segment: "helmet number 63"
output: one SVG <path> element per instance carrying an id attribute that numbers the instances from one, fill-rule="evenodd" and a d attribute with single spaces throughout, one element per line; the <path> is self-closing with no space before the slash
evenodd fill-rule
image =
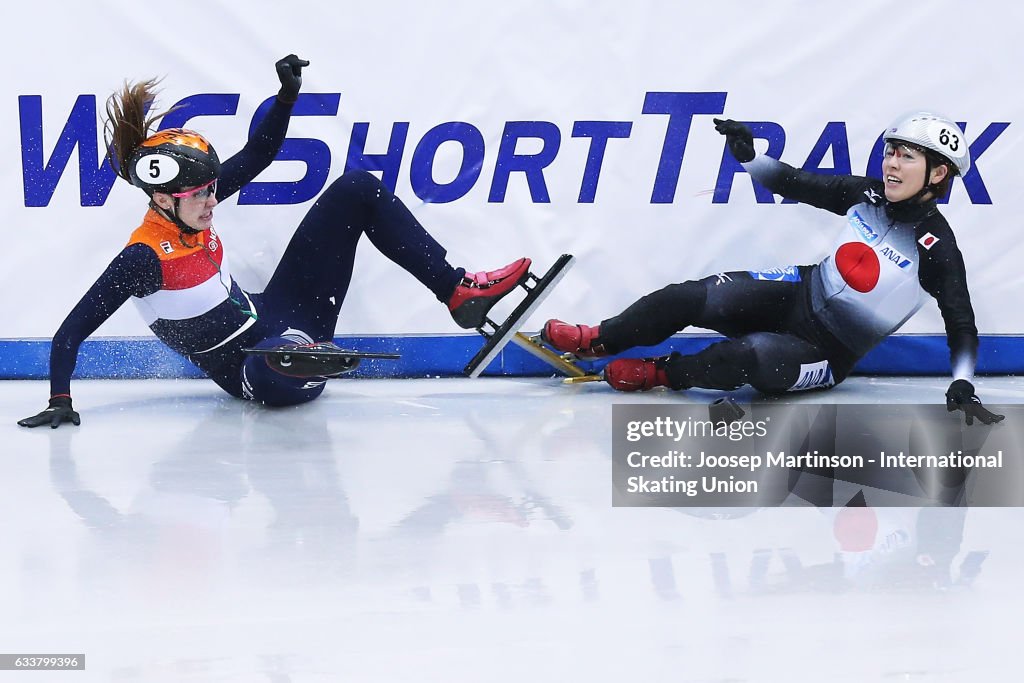
<path id="1" fill-rule="evenodd" d="M 949 131 L 947 128 L 942 128 L 939 135 L 939 141 L 942 145 L 947 147 L 952 151 L 958 151 L 960 144 L 960 140 L 958 135 Z"/>

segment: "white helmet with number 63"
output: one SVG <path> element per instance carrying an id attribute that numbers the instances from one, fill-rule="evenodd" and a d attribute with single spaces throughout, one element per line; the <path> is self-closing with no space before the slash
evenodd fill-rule
<path id="1" fill-rule="evenodd" d="M 885 141 L 902 141 L 930 150 L 952 163 L 957 175 L 964 176 L 969 170 L 971 165 L 969 147 L 966 137 L 959 125 L 947 117 L 927 112 L 914 112 L 901 117 L 888 127 L 883 136 Z"/>

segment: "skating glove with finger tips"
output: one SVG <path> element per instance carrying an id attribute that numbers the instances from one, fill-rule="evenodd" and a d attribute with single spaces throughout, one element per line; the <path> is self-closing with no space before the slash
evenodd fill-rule
<path id="1" fill-rule="evenodd" d="M 739 162 L 744 163 L 753 160 L 756 155 L 753 144 L 753 135 L 751 129 L 744 123 L 728 119 L 717 119 L 713 119 L 716 130 L 727 137 L 727 143 L 732 154 Z"/>
<path id="2" fill-rule="evenodd" d="M 953 412 L 959 409 L 965 413 L 967 425 L 973 425 L 975 417 L 985 425 L 1001 422 L 1005 416 L 993 413 L 985 408 L 975 394 L 975 390 L 972 384 L 966 380 L 959 379 L 952 382 L 946 393 L 946 406 L 948 412 Z"/>
<path id="3" fill-rule="evenodd" d="M 301 69 L 309 65 L 309 61 L 299 58 L 293 53 L 276 62 L 275 66 L 281 85 L 278 96 L 281 101 L 287 103 L 293 103 L 297 100 L 302 81 Z"/>
<path id="4" fill-rule="evenodd" d="M 58 396 L 50 399 L 48 408 L 36 415 L 18 421 L 18 425 L 32 428 L 47 424 L 54 430 L 64 422 L 70 422 L 76 426 L 80 425 L 80 416 L 72 407 L 72 399 L 68 396 Z"/>

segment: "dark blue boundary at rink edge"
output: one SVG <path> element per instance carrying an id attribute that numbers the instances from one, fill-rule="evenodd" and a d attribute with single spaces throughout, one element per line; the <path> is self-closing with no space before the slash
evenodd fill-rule
<path id="1" fill-rule="evenodd" d="M 461 376 L 464 367 L 484 343 L 483 337 L 473 334 L 452 335 L 350 336 L 336 337 L 335 341 L 344 348 L 369 352 L 392 352 L 401 354 L 401 360 L 367 360 L 351 375 L 366 377 L 402 377 Z M 198 369 L 154 338 L 110 337 L 87 339 L 81 347 L 75 374 L 75 378 L 190 378 L 203 376 Z M 945 335 L 893 335 L 869 353 L 857 366 L 855 373 L 882 375 L 946 375 L 950 370 Z M 0 379 L 42 379 L 48 377 L 50 339 L 0 339 Z M 1024 335 L 983 335 L 980 340 L 977 374 L 1024 374 Z M 556 374 L 550 367 L 512 343 L 491 364 L 485 374 L 511 376 L 550 376 Z M 663 355 L 673 351 L 692 354 L 719 339 L 717 335 L 679 335 L 656 347 L 636 348 L 621 356 L 644 356 Z M 606 360 L 583 364 L 588 369 L 599 370 Z"/>

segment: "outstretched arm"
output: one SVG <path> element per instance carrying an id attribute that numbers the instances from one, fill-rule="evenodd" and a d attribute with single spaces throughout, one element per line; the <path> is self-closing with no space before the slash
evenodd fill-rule
<path id="1" fill-rule="evenodd" d="M 920 260 L 919 277 L 922 288 L 936 299 L 944 322 L 949 349 L 953 380 L 946 393 L 947 411 L 960 410 L 965 413 L 967 425 L 972 425 L 975 418 L 987 425 L 1000 421 L 1005 417 L 987 410 L 975 393 L 973 384 L 978 344 L 978 335 L 967 282 L 966 271 L 961 253 L 956 244 L 952 230 L 941 216 L 937 216 L 920 228 L 937 237 L 929 248 L 919 247 Z"/>
<path id="2" fill-rule="evenodd" d="M 866 192 L 879 183 L 871 178 L 845 175 L 826 175 L 798 169 L 766 155 L 758 155 L 754 149 L 752 132 L 746 124 L 729 119 L 714 119 L 716 130 L 726 136 L 730 151 L 751 176 L 774 193 L 793 200 L 843 215 L 851 206 L 864 201 Z"/>
<path id="3" fill-rule="evenodd" d="M 223 200 L 239 191 L 243 186 L 250 182 L 273 162 L 285 139 L 293 105 L 297 99 L 302 80 L 300 71 L 310 63 L 293 55 L 289 55 L 277 62 L 275 66 L 281 85 L 277 97 L 267 113 L 258 124 L 243 149 L 222 163 L 221 175 L 218 180 L 217 199 Z"/>
<path id="4" fill-rule="evenodd" d="M 76 364 L 79 346 L 132 295 L 145 296 L 160 287 L 160 268 L 157 257 L 148 247 L 137 244 L 125 248 L 112 262 L 68 315 L 53 338 L 50 359 L 50 387 L 51 395 L 48 408 L 36 415 L 19 421 L 20 426 L 33 427 L 49 424 L 54 429 L 64 422 L 80 423 L 78 413 L 73 410 L 70 389 L 70 380 Z"/>

